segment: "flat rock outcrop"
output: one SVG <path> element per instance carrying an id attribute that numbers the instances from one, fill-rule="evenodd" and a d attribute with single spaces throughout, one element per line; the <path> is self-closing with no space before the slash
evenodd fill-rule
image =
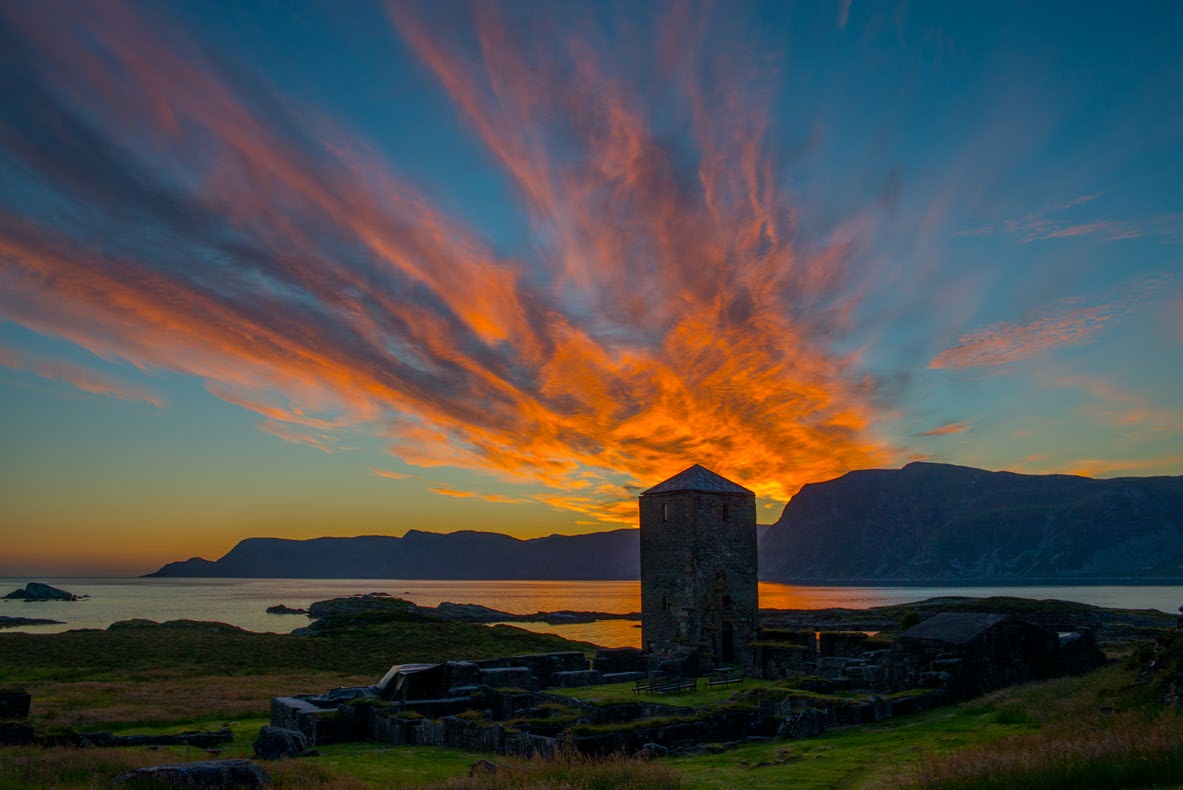
<path id="1" fill-rule="evenodd" d="M 221 761 L 204 761 L 139 768 L 116 776 L 115 783 L 125 783 L 132 786 L 208 788 L 212 789 L 253 788 L 266 786 L 270 781 L 270 777 L 265 770 L 249 760 L 225 760 Z"/>

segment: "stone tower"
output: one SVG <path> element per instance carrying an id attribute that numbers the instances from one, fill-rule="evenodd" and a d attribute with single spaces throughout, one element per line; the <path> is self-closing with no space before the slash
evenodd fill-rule
<path id="1" fill-rule="evenodd" d="M 642 642 L 644 650 L 664 654 L 679 646 L 702 649 L 717 661 L 750 667 L 753 662 L 751 643 L 757 638 L 758 612 L 756 512 L 754 493 L 696 464 L 639 495 L 642 614 Z"/>

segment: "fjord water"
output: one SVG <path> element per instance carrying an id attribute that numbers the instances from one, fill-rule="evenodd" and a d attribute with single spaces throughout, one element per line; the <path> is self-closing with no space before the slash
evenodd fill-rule
<path id="1" fill-rule="evenodd" d="M 445 601 L 479 604 L 514 614 L 564 610 L 624 613 L 640 611 L 639 581 L 458 581 L 323 579 L 11 578 L 0 578 L 0 596 L 35 579 L 90 598 L 76 602 L 25 602 L 0 599 L 0 615 L 46 618 L 64 621 L 61 625 L 27 626 L 9 630 L 50 633 L 80 628 L 104 628 L 116 621 L 138 618 L 159 621 L 182 619 L 220 621 L 254 631 L 284 633 L 308 623 L 304 616 L 266 614 L 266 607 L 281 603 L 298 608 L 332 597 L 380 591 L 430 607 Z M 761 608 L 816 609 L 832 607 L 863 608 L 948 596 L 1010 596 L 1073 601 L 1116 608 L 1155 609 L 1173 613 L 1183 601 L 1183 585 L 1085 586 L 900 587 L 803 586 L 761 582 L 760 589 Z M 517 623 L 513 625 L 607 646 L 640 646 L 640 630 L 636 621 L 611 620 L 588 624 L 550 625 L 543 623 Z"/>

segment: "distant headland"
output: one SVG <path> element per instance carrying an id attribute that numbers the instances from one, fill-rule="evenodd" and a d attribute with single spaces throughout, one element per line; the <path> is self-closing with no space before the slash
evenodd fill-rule
<path id="1" fill-rule="evenodd" d="M 857 470 L 834 480 L 805 486 L 789 503 L 776 523 L 760 528 L 759 576 L 766 581 L 850 584 L 1089 582 L 1183 581 L 1183 476 L 1097 479 L 1068 475 L 1029 475 L 931 463 L 912 463 L 899 470 Z M 163 566 L 152 577 L 622 580 L 639 578 L 638 530 L 620 530 L 523 540 L 499 533 L 464 531 L 442 534 L 410 530 L 402 538 L 387 536 L 294 540 L 275 538 L 246 538 L 217 561 L 195 558 Z"/>

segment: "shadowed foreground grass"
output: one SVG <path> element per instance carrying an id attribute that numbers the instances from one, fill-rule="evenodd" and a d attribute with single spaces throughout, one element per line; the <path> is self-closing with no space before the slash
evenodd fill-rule
<path id="1" fill-rule="evenodd" d="M 1039 790 L 1165 786 L 1179 786 L 1183 781 L 1183 718 L 1170 710 L 1149 718 L 1136 712 L 1110 716 L 1105 721 L 1062 722 L 1024 737 L 1008 737 L 962 750 L 955 754 L 922 760 L 912 779 L 912 786 L 935 789 L 984 790 L 1001 787 L 1019 790 Z"/>
<path id="2" fill-rule="evenodd" d="M 125 786 L 114 782 L 114 778 L 121 773 L 141 767 L 209 758 L 200 750 L 187 751 L 184 747 L 162 747 L 157 750 L 137 749 L 81 749 L 66 747 L 37 749 L 10 747 L 0 747 L 0 787 L 10 790 L 50 788 L 65 790 L 106 790 Z M 287 760 L 268 763 L 263 767 L 271 777 L 273 787 L 315 790 L 364 790 L 373 786 L 352 777 L 340 775 L 327 765 L 316 765 L 307 760 Z M 219 755 L 218 760 L 250 756 L 249 744 L 244 754 L 239 750 L 228 750 Z"/>

